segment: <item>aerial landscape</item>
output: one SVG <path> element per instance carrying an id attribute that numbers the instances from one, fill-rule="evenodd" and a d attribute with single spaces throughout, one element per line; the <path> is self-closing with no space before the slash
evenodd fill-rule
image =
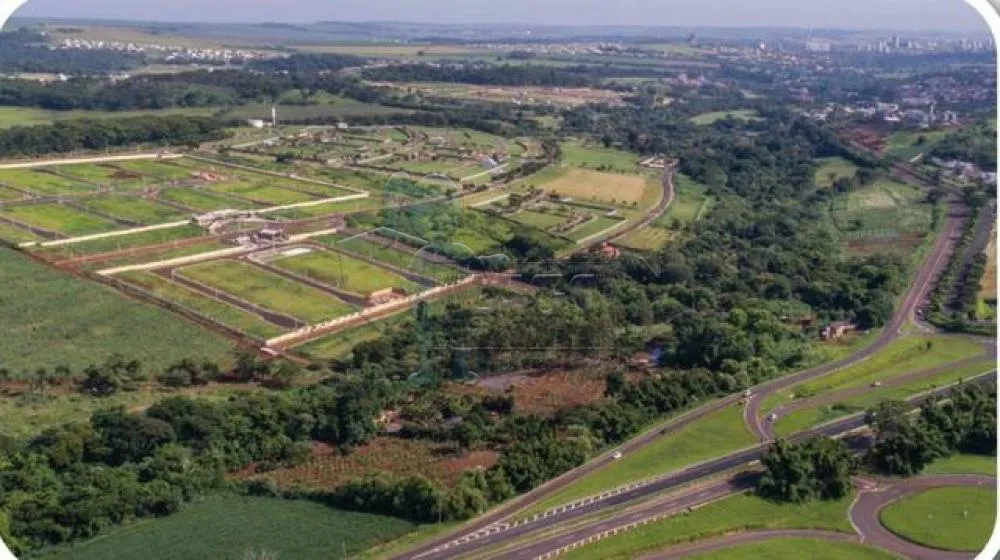
<path id="1" fill-rule="evenodd" d="M 997 46 L 975 9 L 923 0 L 903 14 L 889 1 L 846 0 L 841 10 L 789 11 L 787 0 L 762 0 L 749 15 L 733 0 L 694 4 L 640 1 L 618 7 L 515 0 L 494 24 L 479 2 L 301 2 L 135 3 L 101 0 L 65 11 L 57 0 L 36 0 L 0 24 L 0 557 L 61 560 L 522 559 L 963 559 L 996 557 L 997 461 Z"/>

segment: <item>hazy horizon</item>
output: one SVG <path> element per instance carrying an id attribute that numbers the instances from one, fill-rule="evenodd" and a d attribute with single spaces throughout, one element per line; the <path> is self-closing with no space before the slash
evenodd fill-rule
<path id="1" fill-rule="evenodd" d="M 987 26 L 971 6 L 960 0 L 842 0 L 803 7 L 799 0 L 713 0 L 709 2 L 690 0 L 617 0 L 609 14 L 606 1 L 549 0 L 541 3 L 528 0 L 510 0 L 504 3 L 504 13 L 496 13 L 492 3 L 455 0 L 421 0 L 417 6 L 403 0 L 385 0 L 365 3 L 313 0 L 290 0 L 280 3 L 249 3 L 244 0 L 151 0 L 139 3 L 128 0 L 88 0 L 68 6 L 61 0 L 29 0 L 13 17 L 76 18 L 187 23 L 312 23 L 320 21 L 479 24 L 669 27 L 779 27 L 868 30 L 988 32 Z"/>

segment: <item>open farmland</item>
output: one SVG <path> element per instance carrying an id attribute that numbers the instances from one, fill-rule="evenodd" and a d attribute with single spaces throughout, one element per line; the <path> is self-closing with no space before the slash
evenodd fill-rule
<path id="1" fill-rule="evenodd" d="M 115 222 L 87 212 L 72 207 L 57 203 L 36 204 L 4 207 L 0 210 L 0 215 L 37 227 L 71 236 L 78 236 L 106 232 L 116 229 L 120 226 Z"/>
<path id="2" fill-rule="evenodd" d="M 621 150 L 594 145 L 580 141 L 562 143 L 561 148 L 563 157 L 562 162 L 568 166 L 628 173 L 636 171 L 639 158 L 635 154 Z"/>
<path id="3" fill-rule="evenodd" d="M 278 267 L 308 278 L 317 280 L 350 292 L 364 295 L 372 292 L 389 288 L 401 288 L 411 294 L 420 291 L 420 286 L 390 271 L 361 260 L 330 251 L 320 250 L 312 250 L 308 253 L 292 256 L 279 256 L 271 263 Z"/>
<path id="4" fill-rule="evenodd" d="M 129 358 L 139 358 L 149 371 L 157 371 L 184 358 L 200 357 L 225 362 L 232 344 L 222 337 L 204 330 L 156 306 L 138 303 L 113 290 L 40 265 L 11 250 L 0 249 L 0 329 L 4 334 L 0 339 L 0 353 L 4 360 L 3 366 L 18 374 L 29 369 L 69 365 L 76 371 L 92 363 L 101 363 L 115 351 Z"/>
<path id="5" fill-rule="evenodd" d="M 355 554 L 380 543 L 394 539 L 412 530 L 413 524 L 390 517 L 340 511 L 311 501 L 235 496 L 215 496 L 186 506 L 178 513 L 162 519 L 150 519 L 117 529 L 108 534 L 46 556 L 50 560 L 131 560 L 137 558 L 148 560 L 173 560 L 199 558 L 210 558 L 220 560 L 242 560 L 249 553 L 270 553 L 281 559 L 321 560 Z"/>
<path id="6" fill-rule="evenodd" d="M 744 109 L 739 110 L 725 111 L 716 111 L 703 113 L 689 119 L 693 124 L 701 126 L 711 125 L 721 120 L 730 118 L 748 121 L 758 121 L 762 119 L 756 110 Z"/>
<path id="7" fill-rule="evenodd" d="M 317 323 L 350 313 L 354 310 L 351 306 L 331 295 L 311 287 L 260 269 L 244 262 L 222 260 L 193 265 L 180 268 L 176 272 L 185 278 L 189 278 L 271 310 L 289 315 L 310 324 Z"/>
<path id="8" fill-rule="evenodd" d="M 648 184 L 645 177 L 637 175 L 628 175 L 578 169 L 568 169 L 557 178 L 541 185 L 544 190 L 583 201 L 599 200 L 603 202 L 618 203 L 637 203 L 642 200 L 645 195 Z"/>
<path id="9" fill-rule="evenodd" d="M 840 157 L 832 157 L 830 158 L 822 158 L 817 160 L 819 166 L 815 174 L 815 182 L 817 186 L 824 187 L 831 187 L 836 180 L 844 178 L 851 179 L 859 169 L 854 163 Z"/>

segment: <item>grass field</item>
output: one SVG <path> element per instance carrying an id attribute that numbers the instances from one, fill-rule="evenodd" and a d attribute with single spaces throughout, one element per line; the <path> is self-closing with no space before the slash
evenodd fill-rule
<path id="1" fill-rule="evenodd" d="M 609 218 L 603 216 L 599 216 L 565 234 L 563 234 L 575 241 L 579 241 L 591 236 L 607 231 L 623 223 L 624 220 Z"/>
<path id="2" fill-rule="evenodd" d="M 157 371 L 185 358 L 199 358 L 227 362 L 232 345 L 226 339 L 195 326 L 156 306 L 139 303 L 124 297 L 114 290 L 75 278 L 67 274 L 36 263 L 10 250 L 0 248 L 0 329 L 4 334 L 0 339 L 0 354 L 3 358 L 3 366 L 18 374 L 27 369 L 68 365 L 77 371 L 90 364 L 103 362 L 110 354 L 117 352 L 127 357 L 140 359 L 149 371 Z"/>
<path id="3" fill-rule="evenodd" d="M 178 269 L 178 273 L 195 280 L 222 290 L 273 311 L 284 313 L 311 324 L 317 323 L 353 312 L 353 307 L 333 296 L 312 287 L 284 278 L 242 262 L 230 261 L 214 261 L 193 265 Z"/>
<path id="4" fill-rule="evenodd" d="M 115 162 L 114 166 L 124 170 L 156 179 L 171 181 L 187 179 L 191 178 L 190 171 L 182 167 L 174 165 L 169 161 L 145 160 L 135 160 L 131 161 L 125 161 Z"/>
<path id="5" fill-rule="evenodd" d="M 828 406 L 808 408 L 793 412 L 779 419 L 775 427 L 776 432 L 780 435 L 785 436 L 818 424 L 853 413 L 861 412 L 885 400 L 899 400 L 937 388 L 946 386 L 988 372 L 992 364 L 985 360 L 977 364 L 950 369 L 946 372 L 891 388 L 873 388 L 862 396 L 844 400 Z"/>
<path id="6" fill-rule="evenodd" d="M 742 448 L 752 445 L 756 442 L 744 426 L 742 406 L 731 406 L 714 413 L 700 421 L 683 428 L 672 434 L 659 438 L 655 442 L 589 474 L 537 504 L 529 511 L 538 512 L 632 482 L 652 477 Z"/>
<path id="7" fill-rule="evenodd" d="M 744 560 L 771 560 L 787 558 L 807 558 L 811 560 L 840 560 L 848 557 L 854 560 L 896 560 L 897 556 L 875 548 L 852 543 L 832 542 L 819 539 L 797 538 L 782 538 L 760 543 L 752 543 L 707 553 L 688 556 L 687 560 L 719 560 L 737 558 Z"/>
<path id="8" fill-rule="evenodd" d="M 18 243 L 43 240 L 42 238 L 30 231 L 10 224 L 2 221 L 0 221 L 0 239 L 16 243 Z"/>
<path id="9" fill-rule="evenodd" d="M 250 209 L 256 206 L 252 203 L 199 189 L 173 188 L 160 191 L 159 198 L 183 205 L 199 212 L 207 212 L 222 209 Z"/>
<path id="10" fill-rule="evenodd" d="M 943 335 L 922 335 L 905 337 L 894 341 L 871 358 L 813 381 L 797 385 L 768 397 L 762 405 L 765 410 L 790 402 L 796 398 L 806 398 L 838 390 L 870 384 L 877 380 L 886 380 L 898 376 L 925 370 L 978 355 L 983 353 L 982 346 L 966 338 Z"/>
<path id="11" fill-rule="evenodd" d="M 821 158 L 817 160 L 819 167 L 816 171 L 814 180 L 817 186 L 822 187 L 830 187 L 835 180 L 842 178 L 852 178 L 855 174 L 858 168 L 855 164 L 841 157 L 833 157 L 829 158 Z"/>
<path id="12" fill-rule="evenodd" d="M 455 281 L 468 275 L 462 270 L 452 266 L 438 264 L 422 258 L 413 256 L 418 252 L 415 248 L 399 243 L 387 246 L 388 242 L 370 241 L 357 237 L 346 240 L 331 236 L 312 239 L 331 247 L 336 247 L 381 261 L 399 268 L 411 271 L 444 283 Z"/>
<path id="13" fill-rule="evenodd" d="M 50 195 L 54 196 L 93 192 L 98 189 L 94 186 L 55 175 L 42 169 L 5 169 L 0 171 L 0 182 L 41 195 Z"/>
<path id="14" fill-rule="evenodd" d="M 358 344 L 379 339 L 389 330 L 412 319 L 412 313 L 405 312 L 376 322 L 370 322 L 358 327 L 322 337 L 296 348 L 295 350 L 313 359 L 326 360 L 342 359 L 349 355 L 354 347 Z"/>
<path id="15" fill-rule="evenodd" d="M 525 225 L 538 229 L 545 230 L 564 223 L 568 221 L 569 216 L 565 214 L 560 214 L 553 211 L 549 212 L 544 212 L 533 210 L 524 210 L 510 216 L 514 220 Z"/>
<path id="16" fill-rule="evenodd" d="M 814 501 L 801 504 L 787 504 L 769 501 L 749 494 L 741 494 L 706 505 L 690 513 L 672 517 L 570 552 L 564 558 L 576 560 L 606 560 L 635 558 L 673 545 L 746 530 L 769 529 L 822 529 L 849 533 L 853 533 L 847 514 L 853 495 L 837 501 Z M 808 558 L 808 556 L 793 556 L 790 558 Z"/>
<path id="17" fill-rule="evenodd" d="M 941 549 L 974 552 L 982 550 L 993 531 L 996 514 L 996 492 L 994 488 L 975 488 L 954 487 L 932 489 L 899 501 L 886 507 L 880 514 L 880 519 L 887 529 L 904 538 L 922 545 Z"/>
<path id="18" fill-rule="evenodd" d="M 178 513 L 162 519 L 142 521 L 55 554 L 44 556 L 50 560 L 122 560 L 140 558 L 147 560 L 182 560 L 198 558 L 210 558 L 220 560 L 246 560 L 248 551 L 270 553 L 281 559 L 323 560 L 356 554 L 379 543 L 394 539 L 412 530 L 413 524 L 394 518 L 340 511 L 312 502 L 249 497 L 223 497 L 219 496 L 186 506 Z"/>
<path id="19" fill-rule="evenodd" d="M 691 118 L 689 122 L 701 126 L 710 125 L 727 118 L 733 118 L 750 121 L 755 121 L 762 120 L 756 110 L 741 109 L 739 110 L 706 112 Z"/>
<path id="20" fill-rule="evenodd" d="M 6 207 L 0 210 L 0 214 L 34 226 L 72 236 L 79 236 L 100 233 L 118 229 L 118 224 L 99 216 L 57 203 L 44 203 L 30 205 Z"/>
<path id="21" fill-rule="evenodd" d="M 568 169 L 560 177 L 540 185 L 546 191 L 557 193 L 563 196 L 585 201 L 595 200 L 613 203 L 631 203 L 643 200 L 648 184 L 644 177 L 637 175 L 630 175 L 578 169 Z"/>
<path id="22" fill-rule="evenodd" d="M 87 119 L 108 119 L 155 115 L 156 116 L 180 115 L 197 116 L 211 116 L 215 110 L 211 108 L 176 108 L 157 110 L 131 111 L 99 111 L 81 110 L 57 111 L 26 107 L 0 106 L 0 128 L 7 128 L 15 126 L 27 126 L 45 124 L 66 120 Z"/>
<path id="23" fill-rule="evenodd" d="M 949 457 L 938 459 L 926 467 L 921 474 L 980 474 L 990 476 L 996 476 L 997 468 L 997 457 L 984 455 L 961 454 L 957 454 Z"/>
<path id="24" fill-rule="evenodd" d="M 564 164 L 574 167 L 584 167 L 594 169 L 602 166 L 608 170 L 630 173 L 636 171 L 639 157 L 632 153 L 617 149 L 591 145 L 580 141 L 562 143 L 561 147 L 563 156 L 562 160 Z"/>
<path id="25" fill-rule="evenodd" d="M 97 239 L 83 242 L 37 249 L 38 252 L 50 258 L 70 258 L 85 255 L 97 254 L 188 239 L 205 235 L 205 231 L 193 225 L 135 233 L 127 235 Z"/>
<path id="26" fill-rule="evenodd" d="M 230 182 L 216 183 L 206 188 L 212 192 L 235 195 L 259 203 L 269 205 L 283 205 L 315 200 L 312 196 L 295 191 L 269 186 L 264 182 L 228 181 Z"/>
<path id="27" fill-rule="evenodd" d="M 886 140 L 886 154 L 909 160 L 921 153 L 930 151 L 934 146 L 948 135 L 948 131 L 942 130 L 934 131 L 924 130 L 920 131 L 908 130 L 903 130 L 890 135 Z M 923 137 L 923 142 L 919 141 Z"/>
<path id="28" fill-rule="evenodd" d="M 0 202 L 5 202 L 21 200 L 29 197 L 26 194 L 6 187 L 0 186 Z"/>
<path id="29" fill-rule="evenodd" d="M 379 290 L 396 287 L 405 289 L 409 295 L 420 291 L 420 286 L 390 271 L 342 254 L 326 251 L 314 250 L 307 254 L 280 258 L 274 261 L 274 265 L 308 278 L 314 279 L 350 292 L 364 295 Z"/>
<path id="30" fill-rule="evenodd" d="M 221 301 L 210 298 L 149 272 L 141 271 L 132 271 L 120 274 L 122 279 L 141 287 L 168 301 L 194 310 L 230 327 L 264 339 L 268 339 L 281 334 L 283 330 L 255 315 Z"/>
<path id="31" fill-rule="evenodd" d="M 81 206 L 98 211 L 111 216 L 139 222 L 145 225 L 151 225 L 182 220 L 186 217 L 185 213 L 172 207 L 149 200 L 138 198 L 112 195 L 105 197 L 97 197 L 81 202 Z"/>
<path id="32" fill-rule="evenodd" d="M 703 217 L 710 209 L 713 199 L 708 194 L 706 186 L 696 182 L 686 175 L 678 173 L 675 177 L 675 199 L 665 213 L 652 224 L 625 237 L 622 243 L 626 246 L 638 250 L 654 251 L 663 248 L 677 233 L 675 229 L 691 223 Z"/>
<path id="33" fill-rule="evenodd" d="M 832 216 L 835 224 L 846 239 L 882 237 L 913 233 L 920 234 L 928 232 L 932 223 L 932 205 L 922 202 L 926 194 L 919 189 L 890 180 L 882 179 L 869 186 L 837 198 L 832 204 Z"/>

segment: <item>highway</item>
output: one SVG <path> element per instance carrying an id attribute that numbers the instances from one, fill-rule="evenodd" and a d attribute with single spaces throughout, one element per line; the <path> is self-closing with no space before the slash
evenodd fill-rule
<path id="1" fill-rule="evenodd" d="M 751 389 L 752 396 L 746 408 L 745 419 L 751 431 L 763 441 L 773 440 L 773 431 L 761 421 L 760 406 L 766 396 L 790 386 L 823 376 L 866 359 L 885 347 L 899 336 L 902 326 L 915 318 L 915 310 L 922 303 L 949 256 L 965 216 L 964 208 L 952 202 L 949 206 L 948 219 L 891 319 L 876 342 L 845 359 L 764 383 Z M 459 548 L 473 543 L 484 544 L 483 538 L 511 537 L 507 532 L 496 532 L 485 537 L 482 533 L 504 526 L 502 522 L 517 512 L 527 508 L 614 460 L 611 453 L 607 453 L 571 471 L 480 517 L 451 534 L 433 539 L 395 558 L 447 558 Z M 623 454 L 633 452 L 649 444 L 661 436 L 672 433 L 740 400 L 740 395 L 733 395 L 698 408 L 678 418 L 669 420 L 616 449 Z M 677 473 L 676 480 L 660 489 L 678 486 L 739 464 L 740 460 L 727 467 L 716 463 L 733 461 L 732 456 L 703 464 Z M 614 498 L 617 503 L 623 503 L 637 497 L 625 492 Z M 512 530 L 527 532 L 528 526 L 522 525 Z M 582 512 L 575 517 L 586 513 L 580 509 L 572 510 Z M 747 451 L 752 455 L 758 448 Z M 465 539 L 463 544 L 454 543 Z"/>
<path id="2" fill-rule="evenodd" d="M 491 532 L 484 532 L 465 541 L 448 539 L 435 541 L 435 546 L 426 545 L 401 557 L 425 560 L 452 558 L 486 547 L 516 540 L 535 532 L 550 529 L 564 523 L 632 502 L 650 498 L 658 494 L 683 487 L 702 479 L 740 468 L 751 468 L 770 445 L 761 443 L 751 447 L 668 474 L 631 489 L 532 521 L 515 524 L 500 524 Z M 756 474 L 742 473 L 712 487 L 713 493 L 707 497 L 700 494 L 706 489 L 698 489 L 673 500 L 644 509 L 642 519 L 698 505 L 726 495 L 751 488 L 756 484 Z M 627 519 L 618 516 L 579 529 L 568 534 L 535 542 L 526 548 L 528 556 L 503 554 L 505 558 L 533 558 L 603 531 L 609 522 L 632 523 L 637 512 L 627 513 Z M 866 426 L 864 413 L 860 413 L 831 422 L 794 435 L 787 440 L 794 442 L 803 441 L 815 436 L 844 437 Z M 918 406 L 930 398 L 945 395 L 952 390 L 949 386 L 907 399 L 912 406 Z M 868 447 L 870 441 L 868 437 L 846 437 L 845 442 L 858 452 Z M 976 382 L 985 383 L 994 379 L 996 371 L 975 378 Z M 515 511 L 524 507 L 519 504 L 513 504 L 508 508 Z M 466 530 L 463 535 L 475 532 Z M 568 540 L 569 536 L 580 537 Z M 491 518 L 499 516 L 497 511 Z M 721 492 L 727 487 L 728 493 Z"/>

